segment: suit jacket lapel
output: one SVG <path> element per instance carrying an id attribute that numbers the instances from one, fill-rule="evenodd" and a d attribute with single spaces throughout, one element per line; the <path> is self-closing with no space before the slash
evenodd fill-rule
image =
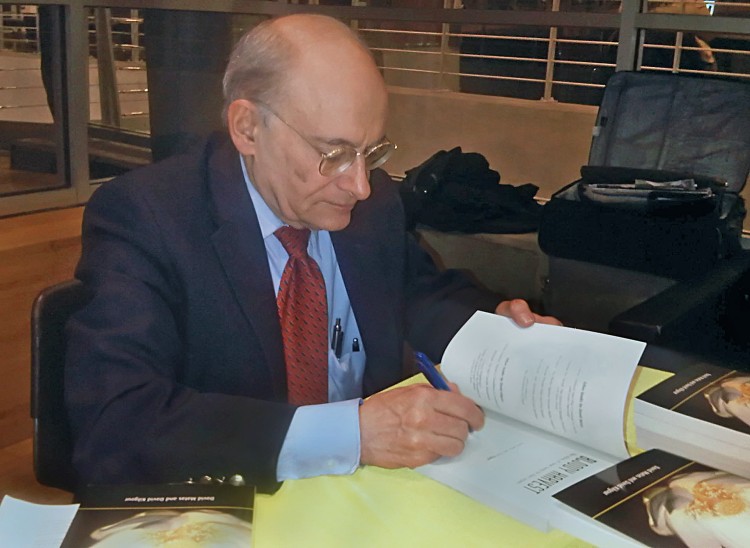
<path id="1" fill-rule="evenodd" d="M 364 390 L 367 395 L 391 385 L 401 377 L 401 365 L 402 353 L 400 331 L 401 312 L 400 303 L 392 297 L 399 290 L 392 286 L 391 276 L 373 240 L 373 231 L 377 230 L 377 219 L 372 206 L 375 201 L 371 198 L 357 205 L 350 224 L 345 230 L 330 233 L 336 256 L 367 354 L 367 363 L 364 380 Z"/>
<path id="2" fill-rule="evenodd" d="M 271 373 L 276 400 L 287 401 L 287 387 L 281 335 L 274 289 L 269 271 L 265 248 L 252 202 L 245 186 L 238 154 L 229 140 L 219 144 L 215 138 L 213 149 L 209 153 L 207 172 L 208 182 L 217 229 L 212 238 L 214 247 L 236 297 L 248 321 L 258 336 Z M 385 388 L 401 376 L 401 303 L 391 297 L 399 291 L 390 285 L 380 258 L 371 242 L 378 215 L 371 213 L 373 199 L 358 204 L 350 224 L 346 229 L 331 234 L 339 265 L 367 352 L 367 364 L 364 383 L 365 394 Z"/>
<path id="3" fill-rule="evenodd" d="M 216 144 L 208 160 L 208 182 L 217 229 L 212 236 L 213 245 L 238 302 L 253 330 L 257 334 L 270 370 L 276 399 L 284 402 L 287 397 L 286 376 L 281 335 L 274 289 L 269 271 L 265 248 L 255 212 L 245 184 L 240 165 L 240 157 L 229 140 Z"/>

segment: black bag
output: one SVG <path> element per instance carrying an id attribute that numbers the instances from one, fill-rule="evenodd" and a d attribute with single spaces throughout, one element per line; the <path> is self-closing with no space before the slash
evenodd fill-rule
<path id="1" fill-rule="evenodd" d="M 401 196 L 407 216 L 407 226 L 411 231 L 418 222 L 443 231 L 456 231 L 468 233 L 486 232 L 491 233 L 520 233 L 537 231 L 541 206 L 533 199 L 539 187 L 531 184 L 516 186 L 499 184 L 500 176 L 498 172 L 491 169 L 485 157 L 478 153 L 464 153 L 459 146 L 448 151 L 440 150 L 417 167 L 406 171 L 406 176 L 401 186 Z"/>
<path id="2" fill-rule="evenodd" d="M 543 208 L 539 234 L 539 246 L 548 255 L 646 272 L 677 279 L 686 278 L 707 270 L 740 248 L 740 238 L 745 211 L 743 200 L 739 195 L 750 171 L 750 85 L 743 82 L 701 77 L 639 72 L 618 72 L 608 81 L 594 130 L 588 165 L 582 168 L 580 179 L 555 192 Z"/>

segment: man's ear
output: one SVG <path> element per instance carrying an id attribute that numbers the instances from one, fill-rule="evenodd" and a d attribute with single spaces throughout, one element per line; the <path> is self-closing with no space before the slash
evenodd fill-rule
<path id="1" fill-rule="evenodd" d="M 237 99 L 228 105 L 227 114 L 227 124 L 229 133 L 234 144 L 242 156 L 254 155 L 256 148 L 256 134 L 259 127 L 262 122 L 261 115 L 257 107 L 253 102 L 243 99 Z"/>

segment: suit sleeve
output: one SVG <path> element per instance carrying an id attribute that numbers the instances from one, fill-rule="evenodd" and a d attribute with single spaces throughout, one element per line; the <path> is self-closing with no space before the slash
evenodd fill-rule
<path id="1" fill-rule="evenodd" d="M 428 354 L 434 361 L 439 362 L 450 340 L 469 318 L 478 310 L 492 312 L 500 301 L 501 297 L 478 288 L 468 280 L 464 274 L 456 270 L 439 271 L 429 255 L 416 241 L 411 234 L 407 234 L 407 292 L 406 315 L 407 339 L 412 346 Z"/>
<path id="2" fill-rule="evenodd" d="M 76 274 L 94 295 L 90 303 L 69 322 L 65 384 L 66 402 L 75 440 L 74 463 L 82 483 L 182 482 L 190 477 L 243 475 L 247 481 L 273 487 L 278 455 L 295 408 L 283 403 L 196 389 L 182 382 L 187 361 L 184 326 L 180 323 L 178 312 L 184 305 L 185 294 L 180 290 L 180 274 L 173 263 L 158 220 L 142 194 L 128 189 L 128 179 L 105 184 L 93 195 L 84 217 L 82 256 Z"/>

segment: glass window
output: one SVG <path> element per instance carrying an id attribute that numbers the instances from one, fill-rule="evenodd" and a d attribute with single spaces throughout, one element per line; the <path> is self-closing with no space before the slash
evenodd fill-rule
<path id="1" fill-rule="evenodd" d="M 60 107 L 60 98 L 55 91 L 60 89 L 61 65 L 57 45 L 61 31 L 60 8 L 56 6 L 41 6 L 22 4 L 2 4 L 0 8 L 0 197 L 64 187 L 66 183 L 63 175 L 61 142 L 54 114 Z"/>

